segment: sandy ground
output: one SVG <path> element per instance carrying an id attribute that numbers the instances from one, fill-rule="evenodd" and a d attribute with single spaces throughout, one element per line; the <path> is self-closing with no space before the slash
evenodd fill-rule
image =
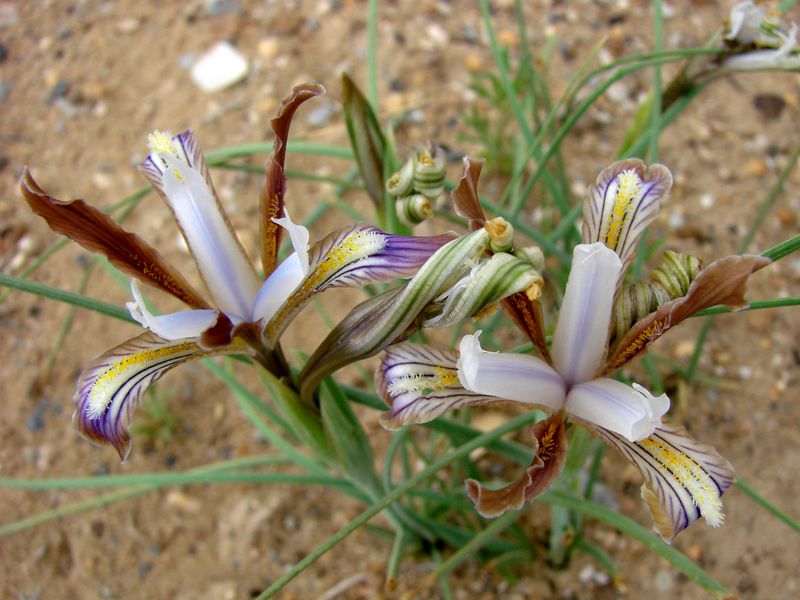
<path id="1" fill-rule="evenodd" d="M 330 93 L 296 119 L 295 137 L 343 145 L 339 74 L 345 69 L 364 84 L 366 3 L 355 1 L 277 2 L 33 1 L 0 3 L 0 269 L 14 275 L 57 239 L 20 199 L 15 180 L 26 163 L 43 186 L 63 199 L 80 197 L 107 207 L 144 183 L 133 166 L 146 154 L 145 135 L 153 129 L 194 129 L 206 149 L 269 139 L 269 122 L 281 97 L 297 82 L 320 81 Z M 360 510 L 356 503 L 320 489 L 234 485 L 223 487 L 196 486 L 149 494 L 39 526 L 0 540 L 0 597 L 17 599 L 243 598 L 262 589 Z M 39 477 L 184 469 L 213 460 L 265 451 L 227 392 L 200 365 L 183 367 L 159 387 L 181 422 L 169 442 L 137 445 L 128 463 L 120 465 L 112 450 L 95 448 L 78 438 L 70 423 L 72 386 L 84 363 L 137 330 L 80 310 L 57 356 L 52 354 L 68 306 L 15 292 L 0 307 L 0 398 L 0 475 Z M 727 78 L 707 89 L 664 135 L 660 158 L 677 176 L 670 206 L 656 226 L 674 249 L 694 252 L 707 261 L 732 252 L 798 140 L 798 79 L 784 73 Z M 800 340 L 797 309 L 718 317 L 701 364 L 703 372 L 721 378 L 722 387 L 673 390 L 673 416 L 731 460 L 744 480 L 796 516 L 800 485 L 793 453 L 800 449 L 800 405 L 796 404 Z M 468 89 L 470 73 L 492 65 L 478 10 L 471 2 L 395 1 L 381 5 L 379 68 L 383 118 L 414 108 L 414 119 L 399 130 L 401 148 L 429 137 L 463 153 L 478 150 L 464 140 L 463 113 L 475 99 Z M 742 598 L 795 598 L 800 592 L 800 539 L 735 489 L 726 495 L 727 523 L 721 530 L 695 525 L 675 543 Z M 552 32 L 561 37 L 549 78 L 557 93 L 602 35 L 611 56 L 649 49 L 651 21 L 648 2 L 530 2 L 526 8 L 534 52 Z M 455 598 L 614 598 L 621 592 L 593 581 L 591 559 L 579 557 L 559 572 L 548 567 L 544 558 L 522 569 L 518 581 L 508 583 L 476 563 L 467 563 L 453 580 Z M 584 118 L 565 144 L 569 173 L 577 194 L 611 161 L 648 80 L 643 77 L 623 81 Z M 340 598 L 381 598 L 388 544 L 359 531 L 287 588 L 284 598 L 317 598 L 345 580 Z M 702 599 L 703 593 L 643 547 L 600 525 L 591 525 L 588 535 L 611 553 L 623 573 L 629 597 Z M 246 81 L 210 96 L 192 84 L 185 66 L 216 41 L 230 39 L 251 63 Z M 697 0 L 673 5 L 664 36 L 669 47 L 688 47 L 700 43 L 722 18 L 729 3 Z M 251 255 L 255 256 L 258 177 L 216 171 L 215 183 Z M 191 264 L 165 207 L 149 195 L 127 224 L 190 273 Z M 762 250 L 797 233 L 799 172 L 795 172 L 751 248 Z M 1 491 L 0 520 L 5 523 L 97 493 Z M 601 474 L 625 513 L 648 525 L 633 469 L 610 453 Z M 89 255 L 72 244 L 35 273 L 35 280 L 74 291 L 78 287 Z M 754 277 L 751 298 L 798 294 L 800 260 L 790 257 Z M 430 559 L 421 555 L 405 563 L 396 598 L 436 598 L 439 592 L 424 582 Z M 293 216 L 302 217 L 332 192 L 326 184 L 292 183 L 289 201 Z M 659 344 L 659 350 L 677 361 L 687 361 L 700 323 L 696 319 Z M 287 346 L 311 350 L 325 327 L 310 311 L 290 329 Z M 513 48 L 519 45 L 511 1 L 493 2 L 499 38 Z M 97 268 L 85 293 L 122 305 L 127 293 Z M 348 166 L 338 161 L 291 157 L 288 165 L 323 174 L 343 174 Z M 547 534 L 541 508 L 533 507 L 522 520 L 540 552 Z M 315 239 L 345 219 L 340 215 L 325 218 L 311 233 Z M 389 438 L 368 413 L 365 425 L 380 446 Z M 325 304 L 333 316 L 342 315 L 342 295 Z M 356 207 L 368 211 L 365 199 L 352 195 Z"/>

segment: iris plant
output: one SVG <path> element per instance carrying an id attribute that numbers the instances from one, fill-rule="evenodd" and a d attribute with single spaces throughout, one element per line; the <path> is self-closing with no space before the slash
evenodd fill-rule
<path id="1" fill-rule="evenodd" d="M 543 343 L 543 331 L 531 336 L 542 357 L 508 353 L 491 353 L 480 349 L 479 332 L 462 338 L 458 352 L 408 342 L 388 348 L 376 375 L 376 385 L 391 409 L 382 416 L 383 425 L 392 430 L 411 423 L 428 422 L 450 409 L 511 400 L 527 407 L 544 410 L 551 415 L 534 427 L 534 460 L 520 478 L 500 490 L 488 490 L 472 479 L 467 481 L 467 493 L 484 516 L 496 516 L 541 494 L 560 475 L 566 455 L 565 417 L 579 423 L 614 446 L 639 469 L 645 482 L 641 492 L 654 518 L 656 529 L 667 541 L 702 516 L 714 527 L 723 523 L 721 496 L 733 481 L 733 468 L 713 448 L 693 440 L 684 428 L 661 421 L 671 403 L 665 394 L 655 396 L 638 384 L 628 385 L 610 377 L 660 336 L 688 316 L 711 305 L 722 304 L 734 309 L 744 307 L 744 286 L 750 274 L 770 262 L 759 256 L 733 256 L 720 259 L 699 272 L 684 296 L 673 299 L 632 324 L 625 335 L 610 339 L 613 306 L 644 229 L 655 217 L 673 182 L 669 170 L 661 165 L 645 166 L 639 159 L 617 162 L 603 171 L 588 192 L 584 207 L 583 242 L 574 248 L 572 266 L 549 350 Z M 528 329 L 542 327 L 536 320 L 529 320 Z M 471 220 L 480 223 L 480 215 L 472 209 Z M 538 306 L 527 313 L 538 314 Z"/>
<path id="2" fill-rule="evenodd" d="M 260 207 L 263 276 L 257 273 L 232 228 L 218 198 L 200 148 L 191 130 L 175 136 L 156 131 L 149 138 L 150 153 L 139 167 L 170 208 L 208 292 L 208 298 L 195 290 L 183 275 L 137 235 L 127 232 L 103 213 L 80 200 L 62 202 L 47 194 L 25 169 L 20 186 L 33 211 L 45 218 L 53 230 L 68 236 L 90 250 L 103 254 L 116 266 L 132 277 L 133 302 L 127 303 L 131 316 L 148 331 L 100 355 L 83 372 L 76 387 L 74 420 L 79 431 L 92 441 L 112 444 L 123 459 L 130 453 L 129 422 L 146 387 L 174 367 L 189 360 L 220 354 L 247 354 L 279 377 L 291 376 L 278 344 L 283 330 L 314 295 L 335 286 L 358 286 L 410 276 L 452 236 L 414 237 L 391 235 L 365 223 L 348 226 L 309 246 L 309 230 L 292 222 L 283 204 L 286 183 L 283 170 L 289 126 L 295 110 L 306 100 L 325 91 L 320 85 L 298 86 L 284 102 L 272 124 L 275 135 L 275 152 L 268 163 Z M 162 289 L 185 303 L 190 309 L 156 316 L 147 307 L 138 282 Z M 288 233 L 294 251 L 278 265 L 277 256 L 282 230 Z"/>

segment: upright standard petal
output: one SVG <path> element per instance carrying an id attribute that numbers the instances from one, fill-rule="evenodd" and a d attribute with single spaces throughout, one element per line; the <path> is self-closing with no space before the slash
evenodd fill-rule
<path id="1" fill-rule="evenodd" d="M 715 261 L 701 271 L 690 285 L 688 292 L 685 296 L 659 306 L 657 310 L 634 324 L 623 338 L 616 346 L 606 366 L 605 373 L 613 373 L 635 357 L 645 351 L 647 347 L 667 331 L 695 313 L 708 307 L 720 304 L 734 310 L 746 308 L 747 303 L 744 297 L 747 282 L 751 274 L 771 263 L 770 259 L 755 255 L 726 256 Z"/>
<path id="2" fill-rule="evenodd" d="M 567 395 L 564 409 L 571 415 L 621 435 L 630 441 L 637 441 L 645 438 L 661 425 L 661 416 L 666 413 L 670 405 L 669 398 L 664 394 L 654 398 L 644 387 L 635 384 L 631 387 L 609 378 L 601 378 L 573 386 Z"/>
<path id="3" fill-rule="evenodd" d="M 181 311 L 163 315 L 154 315 L 147 309 L 146 302 L 139 289 L 138 282 L 134 279 L 131 284 L 131 290 L 135 301 L 125 304 L 131 316 L 145 328 L 166 340 L 174 340 L 199 337 L 217 321 L 218 311 L 211 309 Z"/>
<path id="4" fill-rule="evenodd" d="M 677 534 L 702 516 L 713 527 L 719 527 L 724 521 L 721 496 L 734 483 L 734 470 L 730 463 L 718 454 L 713 447 L 700 443 L 691 438 L 683 427 L 663 424 L 646 439 L 632 443 L 613 433 L 596 428 L 597 432 L 616 448 L 638 468 L 643 477 L 642 497 L 647 503 L 654 520 L 654 528 L 666 542 L 671 542 Z"/>
<path id="5" fill-rule="evenodd" d="M 474 393 L 463 388 L 459 379 L 457 367 L 458 353 L 452 350 L 441 350 L 427 345 L 411 343 L 401 343 L 388 348 L 375 374 L 375 385 L 379 393 L 390 409 L 381 415 L 380 420 L 383 427 L 390 430 L 396 430 L 408 424 L 429 422 L 447 411 L 464 407 L 504 401 L 504 399 Z"/>
<path id="6" fill-rule="evenodd" d="M 553 339 L 552 354 L 554 367 L 569 385 L 592 379 L 598 372 L 605 357 L 615 290 L 622 267 L 620 259 L 615 253 L 603 244 L 599 243 L 577 245 L 574 250 L 572 264 Z"/>
<path id="7" fill-rule="evenodd" d="M 460 357 L 458 361 L 458 375 L 463 387 L 475 393 L 503 398 L 532 406 L 543 407 L 549 410 L 557 411 L 563 409 L 566 387 L 563 380 L 555 370 L 542 360 L 531 356 L 513 353 L 495 353 L 484 351 L 479 344 L 479 332 L 474 335 L 467 335 L 462 338 L 460 345 Z"/>
<path id="8" fill-rule="evenodd" d="M 486 489 L 474 479 L 469 479 L 465 482 L 467 493 L 474 504 L 477 511 L 483 516 L 489 518 L 497 517 L 509 510 L 518 509 L 548 489 L 559 477 L 566 461 L 567 451 L 567 439 L 564 426 L 564 413 L 560 411 L 533 426 L 534 446 L 534 457 L 532 463 L 518 479 L 505 487 L 495 490 Z"/>
<path id="9" fill-rule="evenodd" d="M 153 134 L 151 141 L 152 152 L 142 166 L 143 171 L 162 193 L 178 224 L 216 306 L 229 314 L 245 318 L 249 315 L 259 286 L 259 281 L 213 190 L 207 183 L 204 173 L 188 160 L 183 149 L 186 143 L 196 144 L 190 131 L 170 139 L 164 134 Z"/>
<path id="10" fill-rule="evenodd" d="M 462 176 L 451 195 L 455 212 L 460 216 L 468 220 L 470 230 L 476 230 L 483 227 L 486 222 L 486 217 L 478 197 L 477 187 L 483 164 L 482 160 L 471 160 L 465 156 L 463 160 L 463 169 Z"/>
<path id="11" fill-rule="evenodd" d="M 48 195 L 35 181 L 26 167 L 20 182 L 23 195 L 33 211 L 45 219 L 54 232 L 65 235 L 88 250 L 99 253 L 107 257 L 112 264 L 127 274 L 171 294 L 193 308 L 207 308 L 208 304 L 177 270 L 173 267 L 153 248 L 138 236 L 125 230 L 107 215 L 80 200 L 65 202 Z"/>
<path id="12" fill-rule="evenodd" d="M 599 174 L 594 185 L 588 189 L 584 205 L 583 240 L 585 244 L 601 242 L 618 254 L 622 261 L 621 279 L 627 267 L 634 258 L 638 241 L 645 229 L 656 217 L 662 201 L 670 191 L 672 184 L 672 175 L 668 168 L 657 163 L 648 167 L 640 159 L 626 159 L 612 164 Z"/>
<path id="13" fill-rule="evenodd" d="M 132 416 L 148 386 L 174 367 L 189 360 L 217 354 L 247 352 L 247 346 L 238 342 L 227 347 L 208 351 L 202 349 L 192 340 L 170 341 L 160 338 L 152 332 L 147 332 L 107 352 L 93 361 L 83 372 L 78 381 L 74 402 L 76 407 L 73 419 L 80 433 L 93 442 L 112 444 L 124 462 L 130 450 L 130 437 L 128 429 Z"/>

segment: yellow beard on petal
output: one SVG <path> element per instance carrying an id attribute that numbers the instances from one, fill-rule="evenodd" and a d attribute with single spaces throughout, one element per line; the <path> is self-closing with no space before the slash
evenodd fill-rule
<path id="1" fill-rule="evenodd" d="M 408 374 L 397 377 L 388 384 L 387 389 L 390 396 L 395 397 L 401 394 L 413 391 L 424 392 L 427 390 L 434 391 L 441 391 L 448 387 L 456 387 L 461 386 L 457 371 L 446 367 L 436 366 L 433 374 L 417 373 Z"/>
<path id="2" fill-rule="evenodd" d="M 618 184 L 614 204 L 611 213 L 609 217 L 608 228 L 606 235 L 606 245 L 613 250 L 617 245 L 623 224 L 628 213 L 632 202 L 638 195 L 641 187 L 641 181 L 636 171 L 631 168 L 620 173 L 618 177 Z"/>
<path id="3" fill-rule="evenodd" d="M 120 379 L 125 379 L 146 367 L 151 363 L 185 353 L 195 351 L 198 347 L 189 341 L 175 345 L 157 348 L 149 348 L 125 355 L 112 362 L 96 377 L 89 390 L 87 412 L 90 418 L 100 417 L 106 409 L 112 393 L 120 387 Z"/>
<path id="4" fill-rule="evenodd" d="M 638 443 L 659 462 L 662 471 L 668 471 L 665 475 L 673 477 L 685 488 L 709 525 L 716 527 L 722 525 L 724 518 L 720 496 L 713 480 L 699 464 L 684 452 L 675 449 L 657 439 L 650 437 Z"/>

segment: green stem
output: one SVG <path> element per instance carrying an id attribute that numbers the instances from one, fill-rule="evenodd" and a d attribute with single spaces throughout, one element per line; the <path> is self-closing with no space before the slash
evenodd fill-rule
<path id="1" fill-rule="evenodd" d="M 762 496 L 754 489 L 739 478 L 736 478 L 736 486 L 760 506 L 766 510 L 782 522 L 800 534 L 800 522 L 786 514 Z"/>

